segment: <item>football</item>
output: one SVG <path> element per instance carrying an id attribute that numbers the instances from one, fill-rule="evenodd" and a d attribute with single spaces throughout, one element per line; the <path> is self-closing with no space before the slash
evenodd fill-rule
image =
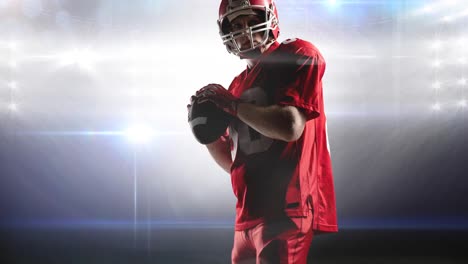
<path id="1" fill-rule="evenodd" d="M 199 143 L 203 144 L 207 144 L 212 143 L 225 133 L 228 126 L 232 119 L 232 116 L 221 109 L 219 109 L 213 102 L 207 101 L 199 104 L 198 100 L 195 100 L 190 107 L 189 110 L 188 122 L 189 122 L 192 132 Z"/>

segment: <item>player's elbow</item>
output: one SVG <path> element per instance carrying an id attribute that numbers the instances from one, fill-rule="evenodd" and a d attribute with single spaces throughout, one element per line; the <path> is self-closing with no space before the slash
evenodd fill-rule
<path id="1" fill-rule="evenodd" d="M 290 142 L 296 141 L 301 137 L 304 130 L 304 126 L 299 123 L 295 121 L 293 121 L 289 126 L 289 127 L 285 133 L 283 141 Z"/>
<path id="2" fill-rule="evenodd" d="M 301 137 L 305 127 L 305 123 L 306 121 L 304 116 L 297 108 L 293 107 L 288 107 L 285 114 L 286 118 L 286 122 L 284 131 L 283 136 L 283 140 L 287 142 L 291 142 L 296 141 Z"/>

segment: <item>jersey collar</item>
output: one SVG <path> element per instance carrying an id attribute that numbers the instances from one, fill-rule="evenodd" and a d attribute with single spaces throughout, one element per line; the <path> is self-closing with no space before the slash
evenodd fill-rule
<path id="1" fill-rule="evenodd" d="M 267 56 L 277 49 L 280 45 L 281 44 L 277 41 L 275 41 L 265 52 L 261 54 L 261 55 L 256 62 L 252 68 L 251 67 L 250 69 L 248 64 L 246 68 L 247 72 L 249 72 L 253 69 L 257 67 Z"/>

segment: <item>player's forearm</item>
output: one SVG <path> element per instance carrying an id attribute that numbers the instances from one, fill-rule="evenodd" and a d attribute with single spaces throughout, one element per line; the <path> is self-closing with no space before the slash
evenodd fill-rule
<path id="1" fill-rule="evenodd" d="M 222 136 L 221 138 L 214 142 L 210 144 L 207 144 L 206 146 L 210 154 L 218 165 L 222 168 L 228 173 L 230 174 L 231 164 L 232 164 L 232 160 L 230 152 L 230 146 L 228 141 L 226 141 Z"/>
<path id="2" fill-rule="evenodd" d="M 289 142 L 297 140 L 302 134 L 306 120 L 302 113 L 300 113 L 298 109 L 292 106 L 283 106 L 275 105 L 264 107 L 246 103 L 241 103 L 238 105 L 237 114 L 238 118 L 257 131 L 265 136 L 272 138 Z"/>

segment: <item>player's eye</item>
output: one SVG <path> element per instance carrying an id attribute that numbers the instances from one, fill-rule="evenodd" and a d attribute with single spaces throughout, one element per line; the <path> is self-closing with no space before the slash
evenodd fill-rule
<path id="1" fill-rule="evenodd" d="M 252 27 L 257 25 L 261 23 L 259 20 L 253 20 L 255 21 L 250 21 L 248 24 L 249 27 Z"/>
<path id="2" fill-rule="evenodd" d="M 262 20 L 257 17 L 253 17 L 248 21 L 248 25 L 251 26 L 249 27 L 257 25 L 263 22 L 262 21 Z"/>
<path id="3" fill-rule="evenodd" d="M 232 24 L 231 27 L 233 31 L 235 31 L 243 29 L 243 26 L 240 24 Z"/>

